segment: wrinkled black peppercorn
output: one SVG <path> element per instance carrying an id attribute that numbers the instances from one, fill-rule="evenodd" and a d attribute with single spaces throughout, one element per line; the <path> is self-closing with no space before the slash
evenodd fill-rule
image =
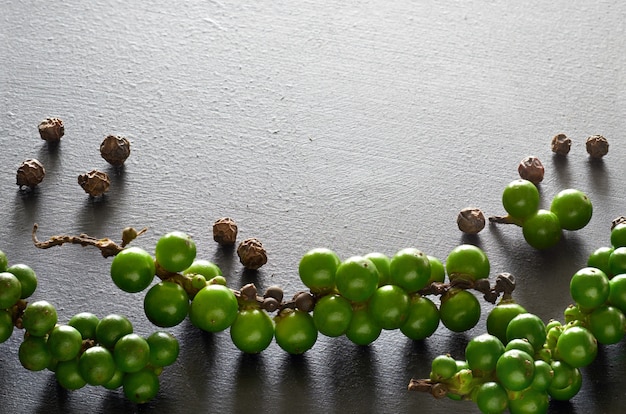
<path id="1" fill-rule="evenodd" d="M 101 195 L 108 191 L 110 186 L 110 180 L 108 174 L 97 170 L 92 170 L 92 171 L 82 174 L 78 176 L 78 183 L 83 189 L 87 193 L 92 197 L 96 197 Z"/>
<path id="2" fill-rule="evenodd" d="M 591 158 L 597 159 L 601 158 L 607 154 L 609 149 L 609 145 L 607 139 L 600 135 L 594 135 L 587 138 L 586 143 L 586 149 Z"/>
<path id="3" fill-rule="evenodd" d="M 40 183 L 41 183 L 45 176 L 45 169 L 43 165 L 36 159 L 27 159 L 18 167 L 16 177 L 16 182 L 20 189 L 25 186 L 32 188 L 36 187 Z"/>
<path id="4" fill-rule="evenodd" d="M 117 167 L 122 166 L 130 154 L 130 142 L 124 137 L 112 135 L 108 135 L 103 141 L 100 146 L 100 151 L 102 158 L 112 165 Z"/>
<path id="5" fill-rule="evenodd" d="M 255 238 L 248 238 L 240 243 L 237 249 L 237 253 L 241 262 L 245 268 L 255 270 L 264 265 L 267 261 L 267 254 L 260 241 Z"/>
<path id="6" fill-rule="evenodd" d="M 233 245 L 236 241 L 238 230 L 236 222 L 232 219 L 228 217 L 224 217 L 219 219 L 214 222 L 213 227 L 213 236 L 215 241 L 221 245 Z"/>
<path id="7" fill-rule="evenodd" d="M 556 135 L 552 139 L 551 144 L 551 148 L 554 153 L 561 155 L 566 155 L 569 153 L 571 146 L 571 139 L 564 134 L 561 133 Z"/>
<path id="8" fill-rule="evenodd" d="M 42 139 L 50 143 L 58 143 L 64 134 L 64 128 L 63 121 L 58 118 L 47 118 L 39 124 L 38 128 L 41 139 Z"/>
<path id="9" fill-rule="evenodd" d="M 545 170 L 543 165 L 537 157 L 533 156 L 528 156 L 521 161 L 518 167 L 518 172 L 521 178 L 530 181 L 536 185 L 540 183 L 543 179 Z"/>
<path id="10" fill-rule="evenodd" d="M 462 209 L 457 218 L 457 224 L 460 230 L 465 233 L 470 234 L 476 234 L 480 232 L 485 226 L 485 217 L 482 211 L 477 208 L 470 207 Z"/>

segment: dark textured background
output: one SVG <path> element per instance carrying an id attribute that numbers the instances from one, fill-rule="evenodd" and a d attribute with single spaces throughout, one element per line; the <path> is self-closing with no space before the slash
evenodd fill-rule
<path id="1" fill-rule="evenodd" d="M 141 335 L 155 331 L 142 313 L 143 294 L 127 294 L 115 288 L 108 275 L 109 259 L 103 259 L 97 250 L 73 246 L 38 251 L 32 244 L 29 233 L 34 222 L 40 223 L 40 238 L 63 233 L 119 238 L 124 226 L 151 229 L 134 243 L 151 251 L 159 236 L 170 230 L 187 231 L 197 240 L 198 256 L 219 263 L 233 289 L 252 281 L 262 288 L 278 283 L 291 295 L 303 287 L 296 272 L 300 256 L 312 247 L 332 247 L 343 258 L 376 250 L 391 255 L 403 247 L 415 247 L 442 259 L 460 242 L 479 244 L 490 257 L 493 274 L 508 271 L 518 276 L 517 301 L 546 320 L 560 318 L 569 301 L 569 279 L 594 249 L 608 244 L 610 220 L 626 213 L 624 202 L 626 103 L 626 3 L 614 1 L 491 2 L 281 1 L 206 1 L 133 3 L 111 0 L 87 2 L 1 1 L 0 23 L 0 246 L 12 263 L 25 262 L 37 271 L 40 284 L 32 300 L 46 299 L 57 306 L 62 323 L 79 311 L 126 314 Z M 0 347 L 0 412 L 252 412 L 478 412 L 474 404 L 439 400 L 405 390 L 411 377 L 427 377 L 433 357 L 449 352 L 459 359 L 468 339 L 484 331 L 484 319 L 492 305 L 486 303 L 480 324 L 467 334 L 455 334 L 441 327 L 432 338 L 414 344 L 396 331 L 384 333 L 371 347 L 360 349 L 345 339 L 322 338 L 303 357 L 291 357 L 274 345 L 257 357 L 244 356 L 232 345 L 228 333 L 204 334 L 186 322 L 171 330 L 181 341 L 180 361 L 165 370 L 157 398 L 140 409 L 127 402 L 121 393 L 90 387 L 70 393 L 60 390 L 50 372 L 27 372 L 17 359 L 20 331 Z M 517 176 L 517 163 L 528 154 L 542 159 L 547 173 L 540 187 L 545 208 L 559 190 L 572 186 L 588 193 L 595 206 L 590 226 L 566 236 L 556 248 L 540 253 L 527 246 L 518 227 L 489 227 L 474 239 L 462 236 L 455 224 L 459 209 L 476 204 L 489 215 L 502 213 L 501 190 Z M 550 413 L 615 413 L 626 401 L 626 351 L 624 343 L 603 348 L 594 364 L 584 370 L 583 390 L 569 403 L 551 404 Z M 230 215 L 240 224 L 240 238 L 259 237 L 268 250 L 269 262 L 257 273 L 244 272 L 233 251 L 222 251 L 211 238 L 212 221 Z M 107 134 L 122 134 L 132 141 L 132 154 L 122 171 L 113 170 L 99 155 L 98 146 Z M 37 157 L 48 170 L 44 181 L 32 194 L 18 192 L 14 174 L 22 160 Z M 112 188 L 102 199 L 90 199 L 76 183 L 77 176 L 96 167 L 111 174 Z M 58 149 L 52 150 L 38 137 L 37 124 L 48 115 L 63 118 L 67 132 Z M 591 163 L 583 147 L 587 135 L 604 134 L 612 145 L 603 162 Z M 570 155 L 564 161 L 551 155 L 550 138 L 562 131 L 574 140 Z"/>

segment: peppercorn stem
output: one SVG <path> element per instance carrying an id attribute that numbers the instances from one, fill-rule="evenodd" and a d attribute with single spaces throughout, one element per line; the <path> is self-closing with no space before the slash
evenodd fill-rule
<path id="1" fill-rule="evenodd" d="M 429 379 L 411 379 L 409 383 L 408 388 L 409 391 L 426 392 L 430 393 L 433 387 L 433 382 Z"/>
<path id="2" fill-rule="evenodd" d="M 518 219 L 512 217 L 509 215 L 505 215 L 507 216 L 491 216 L 488 218 L 491 223 L 504 224 L 514 224 L 521 227 L 522 225 L 521 221 Z"/>
<path id="3" fill-rule="evenodd" d="M 41 249 L 47 249 L 56 246 L 60 246 L 67 243 L 72 244 L 79 244 L 84 247 L 87 246 L 93 246 L 99 248 L 104 258 L 114 256 L 123 250 L 127 243 L 136 237 L 146 232 L 147 227 L 138 232 L 130 227 L 123 230 L 123 240 L 121 245 L 119 245 L 109 238 L 103 238 L 99 239 L 85 234 L 81 234 L 77 236 L 65 235 L 59 235 L 51 236 L 47 241 L 38 241 L 36 234 L 38 228 L 38 224 L 34 223 L 32 233 L 32 239 L 35 246 Z"/>

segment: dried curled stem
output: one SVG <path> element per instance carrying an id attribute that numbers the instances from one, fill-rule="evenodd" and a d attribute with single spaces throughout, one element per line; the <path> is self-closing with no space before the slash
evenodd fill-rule
<path id="1" fill-rule="evenodd" d="M 23 328 L 22 323 L 22 319 L 24 311 L 29 303 L 23 299 L 19 299 L 16 304 L 7 310 L 10 314 L 12 318 L 13 324 L 16 328 L 21 329 Z"/>
<path id="2" fill-rule="evenodd" d="M 104 258 L 114 256 L 123 250 L 126 246 L 130 242 L 140 235 L 146 232 L 147 228 L 138 231 L 131 227 L 123 229 L 121 245 L 108 238 L 103 238 L 99 239 L 85 234 L 81 234 L 77 236 L 65 235 L 59 235 L 51 236 L 47 241 L 39 241 L 36 236 L 38 228 L 38 224 L 34 223 L 32 233 L 32 239 L 34 244 L 37 248 L 44 249 L 50 248 L 54 246 L 60 246 L 67 243 L 72 244 L 78 244 L 84 247 L 89 246 L 98 247 Z"/>
<path id="3" fill-rule="evenodd" d="M 440 383 L 436 383 L 428 379 L 411 379 L 408 386 L 408 391 L 424 392 L 432 394 L 435 398 L 440 399 L 446 396 L 448 392 L 448 387 L 444 384 Z"/>
<path id="4" fill-rule="evenodd" d="M 521 227 L 522 223 L 519 220 L 515 219 L 509 215 L 505 215 L 503 216 L 492 216 L 488 217 L 488 219 L 490 223 L 503 224 L 513 224 L 517 225 Z"/>
<path id="5" fill-rule="evenodd" d="M 485 300 L 491 303 L 495 303 L 501 293 L 504 298 L 510 298 L 515 288 L 515 278 L 510 273 L 501 273 L 496 278 L 494 285 L 492 286 L 487 279 L 479 279 L 474 281 L 470 278 L 461 277 L 454 277 L 450 283 L 433 282 L 429 285 L 417 292 L 422 295 L 443 295 L 449 290 L 454 287 L 465 289 L 472 289 L 482 293 Z"/>

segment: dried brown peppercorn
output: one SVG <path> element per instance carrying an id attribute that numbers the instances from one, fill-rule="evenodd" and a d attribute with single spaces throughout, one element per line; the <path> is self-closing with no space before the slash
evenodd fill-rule
<path id="1" fill-rule="evenodd" d="M 20 189 L 24 186 L 30 187 L 31 189 L 35 187 L 40 183 L 41 183 L 45 176 L 45 169 L 41 162 L 36 159 L 29 159 L 22 162 L 22 164 L 18 167 L 16 177 L 16 182 Z"/>
<path id="2" fill-rule="evenodd" d="M 97 170 L 92 170 L 92 171 L 82 174 L 78 176 L 78 183 L 84 190 L 88 194 L 93 197 L 99 196 L 107 192 L 110 186 L 110 180 L 108 174 Z"/>
<path id="3" fill-rule="evenodd" d="M 536 185 L 540 183 L 543 179 L 545 170 L 543 165 L 537 157 L 533 156 L 528 156 L 523 159 L 520 163 L 518 167 L 518 172 L 521 178 L 530 181 Z"/>
<path id="4" fill-rule="evenodd" d="M 597 159 L 601 158 L 607 154 L 609 149 L 609 145 L 607 139 L 600 135 L 594 135 L 587 138 L 586 143 L 586 149 L 591 158 Z"/>
<path id="5" fill-rule="evenodd" d="M 468 207 L 461 210 L 457 218 L 457 224 L 460 230 L 465 233 L 470 234 L 476 234 L 480 232 L 485 226 L 485 217 L 482 211 L 478 208 Z"/>
<path id="6" fill-rule="evenodd" d="M 108 135 L 102 142 L 100 146 L 100 151 L 101 155 L 107 162 L 116 167 L 122 166 L 130 154 L 130 142 L 124 137 L 112 135 Z"/>
<path id="7" fill-rule="evenodd" d="M 58 118 L 47 118 L 39 124 L 38 128 L 41 139 L 42 139 L 50 143 L 58 143 L 64 134 L 64 128 L 63 121 Z"/>
<path id="8" fill-rule="evenodd" d="M 551 144 L 551 148 L 554 153 L 561 155 L 566 155 L 569 153 L 571 146 L 571 140 L 565 134 L 561 133 L 556 135 L 552 139 Z"/>
<path id="9" fill-rule="evenodd" d="M 255 270 L 267 263 L 267 257 L 266 252 L 259 240 L 255 238 L 248 238 L 240 243 L 237 249 L 237 253 L 242 264 L 247 269 Z"/>
<path id="10" fill-rule="evenodd" d="M 213 227 L 213 237 L 215 241 L 221 245 L 233 245 L 236 241 L 238 230 L 237 225 L 234 220 L 228 217 L 224 217 L 219 219 L 214 222 Z"/>

